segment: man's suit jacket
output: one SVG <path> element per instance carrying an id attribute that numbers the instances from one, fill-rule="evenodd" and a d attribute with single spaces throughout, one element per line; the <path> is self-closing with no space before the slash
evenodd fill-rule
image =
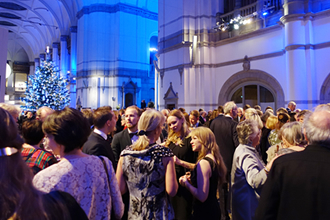
<path id="1" fill-rule="evenodd" d="M 112 141 L 111 147 L 114 154 L 115 163 L 115 168 L 117 168 L 117 166 L 120 156 L 121 152 L 128 146 L 132 145 L 132 143 L 131 139 L 129 135 L 128 129 L 126 129 L 114 135 L 114 137 Z"/>
<path id="2" fill-rule="evenodd" d="M 206 122 L 202 116 L 199 116 L 199 121 L 201 125 L 202 123 L 202 125 Z"/>
<path id="3" fill-rule="evenodd" d="M 297 219 L 301 220 L 308 219 L 330 219 L 330 213 L 329 204 L 330 192 L 329 188 L 330 184 L 330 146 L 308 145 L 304 151 L 296 152 L 281 156 L 275 160 L 271 169 L 268 175 L 267 180 L 262 190 L 258 208 L 256 212 L 256 219 L 264 220 L 271 219 Z"/>
<path id="4" fill-rule="evenodd" d="M 230 174 L 232 165 L 233 155 L 237 146 L 239 145 L 236 128 L 238 123 L 236 122 L 231 118 L 223 115 L 219 115 L 219 116 L 215 118 L 212 122 L 210 126 L 210 128 L 213 132 L 215 136 L 217 144 L 218 145 L 225 164 L 227 168 L 227 174 Z"/>
<path id="5" fill-rule="evenodd" d="M 94 132 L 92 132 L 89 137 L 87 141 L 83 146 L 83 147 L 82 151 L 85 153 L 90 155 L 103 156 L 107 157 L 112 163 L 114 165 L 115 160 L 114 155 L 111 148 L 110 143 L 106 140 L 100 135 Z"/>

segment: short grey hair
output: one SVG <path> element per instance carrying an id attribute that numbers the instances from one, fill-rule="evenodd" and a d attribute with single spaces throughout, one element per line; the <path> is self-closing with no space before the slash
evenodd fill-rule
<path id="1" fill-rule="evenodd" d="M 0 103 L 0 107 L 9 112 L 10 115 L 14 117 L 19 115 L 21 111 L 22 110 L 18 107 L 14 105 L 6 103 Z"/>
<path id="2" fill-rule="evenodd" d="M 224 109 L 224 114 L 229 114 L 231 110 L 237 107 L 235 103 L 236 102 L 230 101 L 226 103 L 225 102 Z"/>
<path id="3" fill-rule="evenodd" d="M 296 106 L 296 103 L 294 101 L 290 101 L 288 104 L 288 106 Z"/>
<path id="4" fill-rule="evenodd" d="M 238 137 L 240 144 L 242 144 L 247 145 L 251 143 L 250 138 L 250 136 L 254 134 L 254 129 L 257 128 L 258 128 L 258 124 L 255 120 L 251 119 L 246 119 L 238 124 L 236 129 L 237 131 Z"/>
<path id="5" fill-rule="evenodd" d="M 279 138 L 282 140 L 283 137 L 289 144 L 297 146 L 298 145 L 306 145 L 307 143 L 307 142 L 304 137 L 303 130 L 301 123 L 297 122 L 289 122 L 285 124 L 284 124 L 280 130 L 278 134 Z"/>
<path id="6" fill-rule="evenodd" d="M 304 124 L 303 127 L 304 127 L 309 144 L 311 144 L 330 145 L 330 111 L 321 110 L 320 111 L 316 111 L 312 113 L 305 116 Z"/>

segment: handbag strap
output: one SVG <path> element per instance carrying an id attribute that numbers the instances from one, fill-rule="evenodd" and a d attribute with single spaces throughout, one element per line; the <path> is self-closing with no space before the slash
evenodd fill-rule
<path id="1" fill-rule="evenodd" d="M 101 160 L 103 164 L 107 177 L 107 180 L 109 189 L 110 191 L 110 187 L 109 176 L 108 171 L 104 158 L 102 156 L 98 156 Z"/>
<path id="2" fill-rule="evenodd" d="M 109 191 L 111 191 L 110 188 L 110 184 L 108 171 L 107 166 L 103 157 L 102 156 L 98 156 L 101 160 L 103 164 L 107 177 L 107 179 Z M 116 220 L 117 218 L 115 216 L 113 208 L 111 210 L 111 219 L 115 219 Z"/>

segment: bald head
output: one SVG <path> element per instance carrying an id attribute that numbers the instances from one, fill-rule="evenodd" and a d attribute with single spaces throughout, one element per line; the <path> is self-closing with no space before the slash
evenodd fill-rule
<path id="1" fill-rule="evenodd" d="M 317 144 L 326 145 L 330 146 L 330 111 L 320 110 L 321 111 L 316 111 L 309 115 L 304 121 L 304 126 L 306 134 L 306 136 L 310 144 Z"/>
<path id="2" fill-rule="evenodd" d="M 39 108 L 36 113 L 36 119 L 41 121 L 43 122 L 46 118 L 49 115 L 54 112 L 54 110 L 48 107 L 44 106 L 40 108 Z"/>

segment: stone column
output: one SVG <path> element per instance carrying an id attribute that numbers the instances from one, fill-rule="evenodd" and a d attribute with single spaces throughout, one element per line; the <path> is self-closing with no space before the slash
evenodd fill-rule
<path id="1" fill-rule="evenodd" d="M 68 57 L 67 42 L 68 36 L 66 35 L 62 35 L 61 38 L 61 49 L 60 66 L 60 73 L 62 77 L 66 79 L 67 73 L 68 69 L 69 71 L 68 64 Z"/>
<path id="2" fill-rule="evenodd" d="M 70 71 L 72 76 L 75 77 L 76 77 L 77 65 L 77 26 L 73 26 L 70 28 L 71 34 L 71 65 L 71 69 Z"/>
<path id="3" fill-rule="evenodd" d="M 71 53 L 70 60 L 71 58 L 70 63 L 71 63 L 70 68 L 71 66 L 70 73 L 70 99 L 71 97 L 70 107 L 75 107 L 76 99 L 76 83 L 77 59 L 77 26 L 73 26 L 70 28 L 71 34 L 71 48 L 70 55 Z"/>
<path id="4" fill-rule="evenodd" d="M 54 42 L 52 45 L 53 52 L 52 53 L 52 60 L 54 64 L 58 67 L 59 67 L 60 63 L 59 59 L 59 55 L 58 50 L 60 46 L 60 43 L 58 42 Z"/>
<path id="5" fill-rule="evenodd" d="M 123 83 L 122 88 L 122 108 L 123 108 L 127 107 L 125 105 L 125 93 L 124 89 L 125 83 Z"/>
<path id="6" fill-rule="evenodd" d="M 46 57 L 46 54 L 41 54 L 39 55 L 40 61 L 40 65 L 42 65 L 42 62 L 45 61 Z"/>
<path id="7" fill-rule="evenodd" d="M 1 28 L 0 29 L 0 41 L 2 42 L 4 42 L 0 44 L 0 102 L 4 102 L 5 91 L 6 83 L 6 72 L 7 54 L 8 36 L 8 30 Z"/>
<path id="8" fill-rule="evenodd" d="M 38 66 L 39 68 L 40 64 L 40 58 L 35 58 L 34 63 L 35 63 L 34 68 L 35 66 L 34 70 L 34 74 L 35 72 Z"/>
<path id="9" fill-rule="evenodd" d="M 35 71 L 35 62 L 29 62 L 30 68 L 29 75 L 33 75 Z"/>
<path id="10" fill-rule="evenodd" d="M 280 20 L 284 24 L 285 36 L 286 63 L 287 89 L 285 100 L 287 104 L 291 100 L 297 102 L 297 108 L 304 109 L 312 109 L 316 99 L 316 88 L 313 88 L 315 84 L 315 78 L 314 55 L 314 53 L 310 51 L 314 48 L 308 48 L 307 45 L 310 45 L 312 39 L 307 37 L 306 32 L 311 36 L 312 36 L 312 29 L 308 28 L 309 22 L 304 20 L 305 10 L 304 0 L 286 0 L 283 6 L 284 10 L 284 15 Z"/>

